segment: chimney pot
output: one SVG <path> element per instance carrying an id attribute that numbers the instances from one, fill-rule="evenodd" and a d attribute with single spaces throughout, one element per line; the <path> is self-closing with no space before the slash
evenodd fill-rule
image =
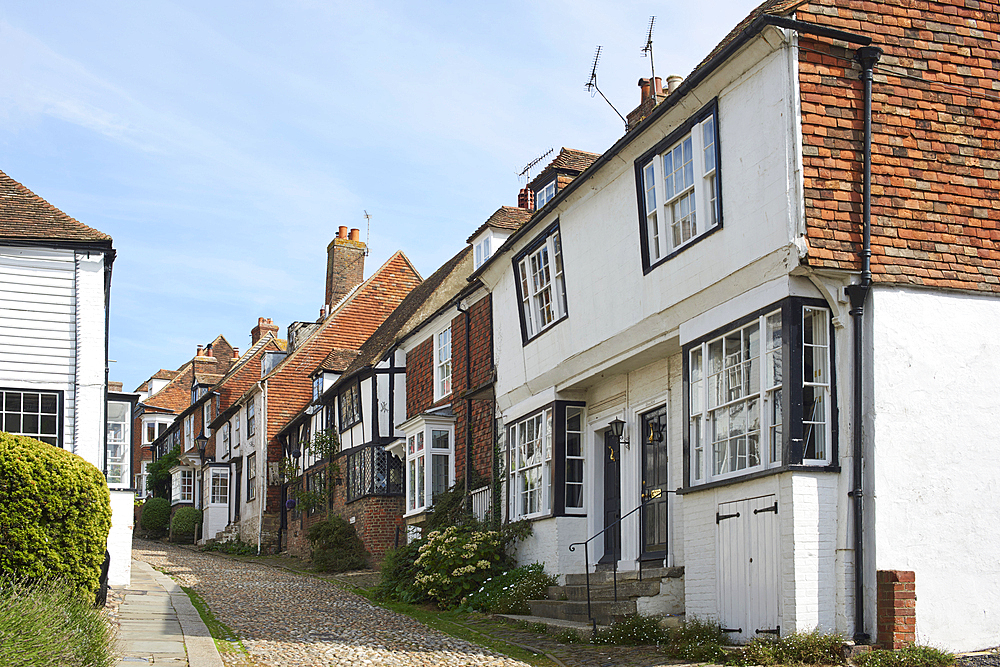
<path id="1" fill-rule="evenodd" d="M 353 227 L 350 231 L 350 237 L 349 235 L 350 240 L 355 241 L 360 241 L 360 230 Z"/>
<path id="2" fill-rule="evenodd" d="M 348 238 L 348 227 L 346 226 L 340 226 L 339 229 L 338 234 L 338 238 L 340 238 L 344 239 Z"/>
<path id="3" fill-rule="evenodd" d="M 640 104 L 644 102 L 649 98 L 650 94 L 650 83 L 649 79 L 639 78 L 638 85 L 641 90 L 641 97 Z"/>
<path id="4" fill-rule="evenodd" d="M 683 80 L 683 77 L 676 75 L 669 75 L 667 78 L 667 92 L 671 93 L 678 88 Z"/>
<path id="5" fill-rule="evenodd" d="M 198 346 L 197 344 L 196 355 L 197 357 L 203 356 L 203 345 L 199 344 Z"/>
<path id="6" fill-rule="evenodd" d="M 233 359 L 239 359 L 240 355 L 239 347 L 233 347 Z"/>
<path id="7" fill-rule="evenodd" d="M 325 296 L 324 303 L 331 311 L 333 305 L 337 303 L 353 289 L 363 281 L 366 247 L 364 243 L 359 240 L 360 231 L 356 229 L 351 230 L 349 235 L 347 226 L 341 226 L 339 235 L 328 246 Z"/>
<path id="8" fill-rule="evenodd" d="M 257 326 L 251 330 L 251 345 L 255 345 L 268 330 L 276 334 L 278 331 L 278 327 L 273 324 L 271 318 L 259 317 Z"/>
<path id="9" fill-rule="evenodd" d="M 535 203 L 534 192 L 526 186 L 520 190 L 518 196 L 518 208 L 524 209 L 530 211 L 535 210 Z"/>
<path id="10" fill-rule="evenodd" d="M 658 96 L 662 96 L 663 94 L 662 80 L 661 77 L 655 77 L 654 82 L 654 94 Z"/>

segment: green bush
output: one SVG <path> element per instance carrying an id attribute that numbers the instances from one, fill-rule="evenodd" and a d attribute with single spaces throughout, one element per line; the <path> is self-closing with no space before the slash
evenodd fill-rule
<path id="1" fill-rule="evenodd" d="M 340 572 L 367 567 L 368 555 L 362 542 L 353 526 L 341 517 L 334 515 L 328 520 L 313 525 L 306 534 L 312 546 L 312 561 L 318 570 L 330 572 Z"/>
<path id="2" fill-rule="evenodd" d="M 548 587 L 556 584 L 556 578 L 544 572 L 544 566 L 538 562 L 513 569 L 486 580 L 480 588 L 469 595 L 463 606 L 473 610 L 487 613 L 528 615 L 530 612 L 526 601 L 545 599 Z"/>
<path id="3" fill-rule="evenodd" d="M 844 640 L 840 635 L 822 633 L 817 630 L 810 633 L 796 633 L 773 639 L 767 638 L 755 638 L 745 645 L 740 663 L 746 665 L 755 665 L 822 664 L 827 665 L 844 663 L 845 659 L 842 651 Z"/>
<path id="4" fill-rule="evenodd" d="M 67 451 L 27 437 L 0 433 L 0 578 L 36 580 L 62 578 L 92 599 L 97 590 L 111 523 L 110 495 L 104 477 L 98 469 L 80 457 Z"/>
<path id="5" fill-rule="evenodd" d="M 876 650 L 857 656 L 853 661 L 860 667 L 946 667 L 955 663 L 955 655 L 929 646 L 911 645 L 897 651 L 887 650 Z"/>
<path id="6" fill-rule="evenodd" d="M 0 663 L 6 667 L 61 667 L 68 665 L 83 667 L 110 667 L 118 662 L 115 649 L 114 631 L 102 616 L 101 610 L 94 608 L 88 599 L 82 598 L 74 583 L 61 580 L 53 580 L 30 583 L 24 580 L 0 579 Z"/>
<path id="7" fill-rule="evenodd" d="M 387 552 L 382 562 L 381 579 L 374 591 L 375 599 L 383 601 L 396 601 L 408 603 L 418 603 L 425 602 L 429 599 L 426 594 L 414 586 L 414 581 L 418 573 L 418 569 L 415 562 L 419 554 L 419 548 L 424 544 L 424 540 L 415 540 L 407 544 Z"/>
<path id="8" fill-rule="evenodd" d="M 630 645 L 638 645 L 665 644 L 668 639 L 668 631 L 660 625 L 659 620 L 655 617 L 636 615 L 616 621 L 606 628 L 600 628 L 592 635 L 591 642 L 595 644 Z"/>
<path id="9" fill-rule="evenodd" d="M 452 608 L 459 605 L 468 594 L 479 589 L 487 580 L 502 573 L 512 564 L 506 548 L 510 543 L 502 532 L 476 530 L 469 527 L 450 526 L 442 531 L 430 531 L 419 551 L 415 564 L 418 572 L 414 582 L 416 588 L 422 591 L 442 608 Z"/>
<path id="10" fill-rule="evenodd" d="M 141 527 L 145 530 L 157 536 L 165 533 L 167 529 L 170 519 L 170 504 L 168 500 L 164 498 L 155 497 L 147 499 L 143 505 L 141 517 Z"/>
<path id="11" fill-rule="evenodd" d="M 727 635 L 722 631 L 721 626 L 717 623 L 692 618 L 687 620 L 679 626 L 668 628 L 666 641 L 662 645 L 664 652 L 672 658 L 689 662 L 706 662 L 720 664 L 728 658 L 722 647 L 731 643 Z"/>
<path id="12" fill-rule="evenodd" d="M 169 452 L 153 461 L 148 467 L 147 471 L 149 475 L 149 479 L 148 484 L 154 496 L 169 499 L 171 491 L 171 478 L 170 469 L 179 464 L 180 447 L 175 445 Z"/>
<path id="13" fill-rule="evenodd" d="M 202 522 L 202 511 L 192 507 L 182 507 L 175 511 L 171 523 L 171 536 L 174 541 L 193 541 L 196 529 Z"/>

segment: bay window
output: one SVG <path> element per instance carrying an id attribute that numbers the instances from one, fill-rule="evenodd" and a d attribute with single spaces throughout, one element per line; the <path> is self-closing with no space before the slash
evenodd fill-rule
<path id="1" fill-rule="evenodd" d="M 583 403 L 557 401 L 551 405 L 509 424 L 507 430 L 507 470 L 509 485 L 508 508 L 511 519 L 536 518 L 551 515 L 584 514 L 584 476 L 585 454 L 583 446 Z"/>
<path id="2" fill-rule="evenodd" d="M 434 498 L 446 491 L 454 484 L 454 417 L 437 416 L 424 414 L 407 421 L 398 427 L 405 435 L 405 482 L 406 514 L 416 514 L 429 508 L 433 503 Z"/>
<path id="3" fill-rule="evenodd" d="M 529 340 L 567 316 L 567 308 L 561 244 L 558 226 L 552 226 L 514 259 L 522 329 L 525 341 Z"/>
<path id="4" fill-rule="evenodd" d="M 110 487 L 128 487 L 131 477 L 131 403 L 126 401 L 109 401 L 107 403 L 106 430 L 106 477 Z"/>
<path id="5" fill-rule="evenodd" d="M 210 503 L 215 504 L 227 504 L 229 497 L 229 472 L 228 468 L 222 468 L 212 467 L 210 474 Z"/>
<path id="6" fill-rule="evenodd" d="M 720 183 L 718 176 L 719 157 L 716 106 L 713 102 L 635 162 L 639 195 L 641 232 L 644 265 L 647 270 L 696 240 L 721 226 Z"/>
<path id="7" fill-rule="evenodd" d="M 786 465 L 829 465 L 832 461 L 831 358 L 829 310 L 793 297 L 695 343 L 685 346 L 686 408 L 688 426 L 685 445 L 689 459 L 689 484 L 695 485 L 727 479 Z"/>
<path id="8" fill-rule="evenodd" d="M 400 460 L 389 454 L 382 445 L 367 445 L 345 453 L 347 477 L 347 502 L 366 496 L 397 496 L 403 493 L 402 466 Z"/>

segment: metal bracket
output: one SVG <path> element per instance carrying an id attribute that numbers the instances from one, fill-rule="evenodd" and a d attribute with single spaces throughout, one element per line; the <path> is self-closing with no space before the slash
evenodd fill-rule
<path id="1" fill-rule="evenodd" d="M 717 513 L 716 518 L 716 523 L 719 524 L 723 520 L 733 518 L 739 518 L 740 514 L 738 511 L 737 513 L 724 515 Z"/>
<path id="2" fill-rule="evenodd" d="M 776 500 L 774 505 L 770 507 L 755 509 L 754 512 L 755 515 L 760 513 L 767 512 L 772 512 L 776 514 L 778 513 L 778 504 Z"/>
<path id="3" fill-rule="evenodd" d="M 780 635 L 780 625 L 772 629 L 757 629 L 755 634 L 763 634 Z"/>
<path id="4" fill-rule="evenodd" d="M 727 633 L 743 633 L 742 628 L 733 629 L 725 628 L 721 628 L 721 631 Z"/>

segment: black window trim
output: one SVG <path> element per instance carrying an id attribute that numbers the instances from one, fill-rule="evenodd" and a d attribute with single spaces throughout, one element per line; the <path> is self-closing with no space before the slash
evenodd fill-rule
<path id="1" fill-rule="evenodd" d="M 647 274 L 664 263 L 722 229 L 724 224 L 724 204 L 722 194 L 722 183 L 720 125 L 718 106 L 718 96 L 709 102 L 686 120 L 668 135 L 636 159 L 634 163 L 635 183 L 637 199 L 638 224 L 643 274 Z M 643 189 L 642 169 L 654 157 L 676 143 L 693 129 L 695 125 L 701 122 L 713 114 L 715 118 L 714 128 L 715 134 L 716 169 L 718 221 L 715 226 L 703 233 L 651 264 L 646 229 L 645 193 Z"/>
<path id="2" fill-rule="evenodd" d="M 753 479 L 791 471 L 816 471 L 839 472 L 839 415 L 837 399 L 836 350 L 835 327 L 833 323 L 833 310 L 825 300 L 818 298 L 788 296 L 704 334 L 682 346 L 682 389 L 683 435 L 682 439 L 683 487 L 678 493 L 685 494 L 744 482 Z M 801 378 L 802 368 L 801 354 L 792 354 L 792 340 L 801 341 L 802 313 L 804 307 L 823 308 L 830 313 L 828 327 L 831 376 L 830 382 L 831 424 L 830 463 L 826 465 L 803 464 L 802 387 L 801 380 L 790 386 L 783 385 L 782 398 L 783 423 L 782 436 L 782 457 L 780 465 L 724 479 L 692 485 L 690 477 L 690 409 L 689 354 L 691 349 L 743 326 L 767 313 L 780 309 L 782 320 L 782 372 L 784 378 Z M 797 319 L 792 320 L 793 313 L 798 313 Z"/>
<path id="3" fill-rule="evenodd" d="M 53 446 L 63 449 L 65 444 L 64 435 L 64 414 L 65 410 L 64 395 L 64 390 L 56 389 L 40 389 L 11 386 L 9 387 L 0 387 L 0 391 L 7 391 L 25 393 L 45 393 L 57 395 L 57 444 Z M 130 429 L 133 421 L 130 416 Z M 24 437 L 33 437 L 29 435 Z M 129 445 L 131 448 L 131 441 Z"/>
<path id="4" fill-rule="evenodd" d="M 512 257 L 512 267 L 517 300 L 517 306 L 523 347 L 531 342 L 569 318 L 568 297 L 568 287 L 566 287 L 566 263 L 565 248 L 562 241 L 559 218 L 547 226 L 538 234 L 520 251 Z M 542 246 L 553 233 L 560 233 L 560 244 L 563 266 L 563 280 L 567 295 L 564 315 L 530 337 L 528 336 L 527 327 L 523 310 L 523 295 L 521 289 L 519 270 L 519 262 Z"/>
<path id="5" fill-rule="evenodd" d="M 359 423 L 363 423 L 363 402 L 361 398 L 361 384 L 360 379 L 356 379 L 351 382 L 338 393 L 337 399 L 338 403 L 337 418 L 340 433 L 344 433 Z M 355 388 L 357 397 L 357 419 L 349 424 L 343 424 L 343 410 L 342 405 L 344 395 L 349 391 L 352 386 Z"/>

